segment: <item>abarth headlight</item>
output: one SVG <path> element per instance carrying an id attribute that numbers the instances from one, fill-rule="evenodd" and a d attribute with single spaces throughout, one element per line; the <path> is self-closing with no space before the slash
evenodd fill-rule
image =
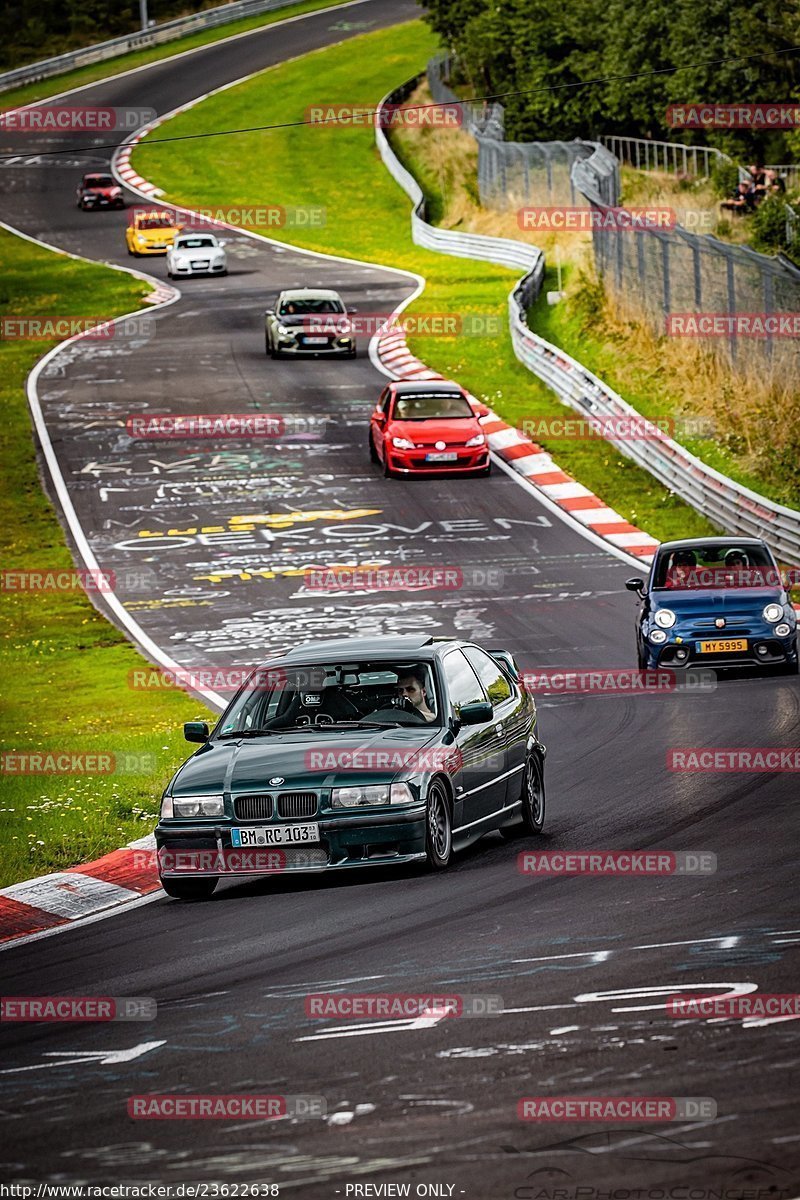
<path id="1" fill-rule="evenodd" d="M 402 437 L 393 436 L 392 439 L 392 444 L 394 448 L 405 450 L 410 450 L 415 448 L 414 442 Z"/>
<path id="2" fill-rule="evenodd" d="M 465 444 L 468 447 L 475 447 L 485 444 L 486 439 L 484 434 L 480 433 L 469 439 Z"/>
<path id="3" fill-rule="evenodd" d="M 771 603 L 766 605 L 763 611 L 762 616 L 764 620 L 771 624 L 775 624 L 783 619 L 784 615 L 784 611 L 782 606 L 776 603 Z"/>
<path id="4" fill-rule="evenodd" d="M 673 627 L 676 622 L 676 615 L 673 611 L 666 608 L 660 608 L 655 612 L 654 619 L 656 624 L 662 629 L 667 629 Z"/>
<path id="5" fill-rule="evenodd" d="M 224 815 L 224 805 L 223 796 L 215 796 L 172 798 L 171 803 L 173 816 L 182 818 L 203 817 L 220 817 Z"/>

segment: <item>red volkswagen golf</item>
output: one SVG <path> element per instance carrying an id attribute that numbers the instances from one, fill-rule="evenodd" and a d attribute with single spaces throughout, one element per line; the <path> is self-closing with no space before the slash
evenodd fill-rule
<path id="1" fill-rule="evenodd" d="M 410 382 L 394 381 L 383 390 L 371 417 L 369 441 L 371 460 L 383 464 L 384 476 L 405 475 L 428 472 L 490 474 L 491 468 L 488 443 L 479 421 L 489 410 L 483 405 L 470 400 L 465 390 L 453 382 Z"/>

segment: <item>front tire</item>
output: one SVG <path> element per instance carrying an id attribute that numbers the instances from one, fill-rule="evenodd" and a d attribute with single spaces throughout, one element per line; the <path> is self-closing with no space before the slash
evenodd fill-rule
<path id="1" fill-rule="evenodd" d="M 182 879 L 164 878 L 160 880 L 162 888 L 168 896 L 178 899 L 190 901 L 201 901 L 209 899 L 215 890 L 218 882 L 217 877 L 204 877 L 196 879 Z"/>
<path id="2" fill-rule="evenodd" d="M 426 812 L 426 856 L 429 869 L 436 871 L 445 870 L 449 866 L 452 854 L 452 826 L 448 799 L 443 785 L 438 782 L 433 782 L 428 793 Z"/>
<path id="3" fill-rule="evenodd" d="M 521 792 L 522 811 L 521 809 L 522 823 L 521 832 L 527 835 L 536 836 L 542 833 L 545 819 L 545 794 L 543 766 L 540 756 L 533 752 L 526 761 Z"/>

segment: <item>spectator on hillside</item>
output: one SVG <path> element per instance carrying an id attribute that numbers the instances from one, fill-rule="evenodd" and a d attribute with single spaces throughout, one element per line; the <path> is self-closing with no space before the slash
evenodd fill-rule
<path id="1" fill-rule="evenodd" d="M 738 183 L 728 199 L 721 202 L 721 209 L 750 212 L 754 210 L 757 202 L 755 187 L 752 181 L 743 180 Z"/>
<path id="2" fill-rule="evenodd" d="M 766 193 L 776 195 L 785 195 L 786 191 L 786 187 L 784 179 L 778 175 L 776 170 L 768 169 L 765 171 L 766 183 Z"/>

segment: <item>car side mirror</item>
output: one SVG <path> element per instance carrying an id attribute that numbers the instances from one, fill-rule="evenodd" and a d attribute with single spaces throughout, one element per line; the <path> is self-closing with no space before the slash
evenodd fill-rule
<path id="1" fill-rule="evenodd" d="M 386 413 L 381 410 L 377 410 L 375 414 L 376 420 L 380 423 L 384 423 L 386 420 Z"/>
<path id="2" fill-rule="evenodd" d="M 348 315 L 353 315 L 358 313 L 358 308 L 356 307 L 351 307 L 347 308 L 347 310 Z"/>
<path id="3" fill-rule="evenodd" d="M 462 705 L 459 711 L 459 717 L 462 725 L 476 725 L 485 723 L 491 721 L 493 717 L 493 709 L 491 704 L 487 701 L 477 701 Z"/>
<path id="4" fill-rule="evenodd" d="M 265 312 L 265 316 L 273 316 L 275 315 L 275 311 L 274 309 L 270 309 L 268 308 Z"/>
<path id="5" fill-rule="evenodd" d="M 479 418 L 488 416 L 490 411 L 488 407 L 481 403 L 474 403 L 472 406 L 474 412 Z"/>
<path id="6" fill-rule="evenodd" d="M 644 593 L 644 581 L 640 578 L 634 577 L 627 580 L 625 584 L 626 589 L 632 592 L 634 592 L 643 597 Z"/>
<path id="7" fill-rule="evenodd" d="M 184 737 L 187 742 L 206 743 L 209 739 L 209 725 L 205 722 L 194 721 L 183 723 Z"/>

